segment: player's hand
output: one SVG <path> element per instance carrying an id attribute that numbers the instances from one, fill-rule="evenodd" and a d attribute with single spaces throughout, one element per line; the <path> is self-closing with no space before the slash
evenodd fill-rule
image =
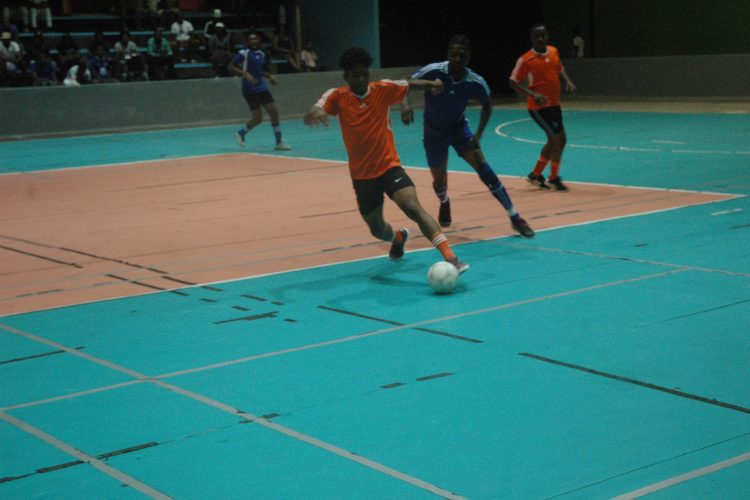
<path id="1" fill-rule="evenodd" d="M 304 121 L 305 125 L 318 127 L 316 126 L 322 125 L 328 127 L 329 123 L 328 114 L 321 108 L 317 107 L 313 107 L 304 117 Z"/>
<path id="2" fill-rule="evenodd" d="M 403 124 L 408 125 L 414 122 L 414 114 L 413 109 L 409 106 L 402 106 L 401 113 L 401 119 Z"/>
<path id="3" fill-rule="evenodd" d="M 278 80 L 273 76 L 275 75 L 270 74 L 268 75 L 268 79 L 273 85 L 277 85 L 278 84 Z"/>
<path id="4" fill-rule="evenodd" d="M 569 81 L 566 82 L 566 90 L 571 94 L 575 94 L 577 89 L 573 82 L 569 80 Z"/>
<path id="5" fill-rule="evenodd" d="M 537 104 L 542 105 L 546 104 L 549 102 L 545 95 L 536 93 L 533 97 L 534 100 Z"/>
<path id="6" fill-rule="evenodd" d="M 444 90 L 444 85 L 441 79 L 435 79 L 434 81 L 434 85 L 431 90 L 432 90 L 433 95 L 436 95 L 440 93 Z"/>

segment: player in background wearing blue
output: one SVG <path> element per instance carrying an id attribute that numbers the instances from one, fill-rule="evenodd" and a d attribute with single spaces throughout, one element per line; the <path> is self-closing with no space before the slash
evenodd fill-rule
<path id="1" fill-rule="evenodd" d="M 252 114 L 251 120 L 246 123 L 236 134 L 236 139 L 239 145 L 245 147 L 245 135 L 256 126 L 262 122 L 262 115 L 261 106 L 265 109 L 270 118 L 276 141 L 275 150 L 292 150 L 283 140 L 279 122 L 279 115 L 273 97 L 270 92 L 266 79 L 273 84 L 277 83 L 274 76 L 265 71 L 265 53 L 260 49 L 261 39 L 257 33 L 251 33 L 248 39 L 249 48 L 240 50 L 231 60 L 228 65 L 229 73 L 242 78 L 242 93 Z"/>
<path id="2" fill-rule="evenodd" d="M 526 238 L 533 238 L 535 233 L 516 210 L 502 182 L 485 159 L 479 143 L 492 112 L 489 87 L 483 78 L 467 67 L 470 57 L 471 48 L 469 39 L 463 35 L 455 35 L 449 40 L 447 61 L 428 64 L 412 74 L 409 79 L 443 80 L 445 90 L 437 95 L 425 91 L 424 126 L 423 141 L 428 164 L 433 178 L 433 188 L 440 201 L 438 221 L 443 228 L 450 226 L 452 221 L 447 181 L 447 168 L 449 147 L 453 147 L 464 160 L 473 167 L 481 180 L 508 213 L 513 229 Z M 482 106 L 479 124 L 475 133 L 472 133 L 464 113 L 470 99 L 478 100 Z M 413 112 L 406 99 L 401 104 L 402 121 L 406 124 L 413 122 Z"/>

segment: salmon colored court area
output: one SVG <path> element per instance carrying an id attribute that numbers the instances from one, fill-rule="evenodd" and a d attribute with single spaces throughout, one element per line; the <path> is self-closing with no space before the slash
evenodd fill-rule
<path id="1" fill-rule="evenodd" d="M 7 315 L 266 274 L 385 255 L 389 244 L 374 240 L 358 213 L 345 163 L 247 154 L 231 154 L 128 164 L 5 175 L 0 185 L 4 208 L 0 224 L 0 277 L 0 315 Z M 717 201 L 735 197 L 722 194 L 570 183 L 570 193 L 540 191 L 519 178 L 502 177 L 517 208 L 536 231 Z M 447 232 L 453 244 L 514 235 L 506 215 L 473 173 L 452 173 L 450 177 L 454 224 Z M 429 248 L 430 244 L 391 202 L 386 202 L 386 218 L 396 226 L 408 226 L 413 234 L 406 251 Z M 423 204 L 434 215 L 438 209 L 428 170 L 409 168 Z"/>

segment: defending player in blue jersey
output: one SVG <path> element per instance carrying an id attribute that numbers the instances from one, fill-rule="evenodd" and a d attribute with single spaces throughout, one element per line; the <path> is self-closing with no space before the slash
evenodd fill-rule
<path id="1" fill-rule="evenodd" d="M 480 147 L 479 143 L 492 111 L 489 88 L 484 79 L 467 67 L 471 50 L 469 38 L 462 35 L 455 35 L 449 41 L 448 60 L 427 65 L 412 74 L 410 79 L 442 79 L 445 91 L 434 96 L 431 92 L 425 92 L 424 125 L 423 141 L 427 159 L 433 179 L 433 188 L 440 201 L 438 221 L 442 227 L 449 227 L 452 222 L 447 182 L 447 168 L 449 147 L 453 147 L 459 155 L 472 166 L 491 193 L 502 205 L 510 217 L 512 228 L 525 238 L 532 238 L 535 233 L 515 209 L 506 190 L 501 181 L 487 162 Z M 482 106 L 479 124 L 476 132 L 472 134 L 464 113 L 470 99 L 478 100 Z M 402 121 L 407 124 L 413 122 L 413 111 L 406 100 L 402 104 Z"/>
<path id="2" fill-rule="evenodd" d="M 251 120 L 236 133 L 236 140 L 240 146 L 245 147 L 245 135 L 262 121 L 261 105 L 265 109 L 270 118 L 276 141 L 275 150 L 288 150 L 292 149 L 283 141 L 279 121 L 279 114 L 265 78 L 273 84 L 277 83 L 273 75 L 265 71 L 265 54 L 260 48 L 261 39 L 257 33 L 251 33 L 248 39 L 249 48 L 240 50 L 231 60 L 228 66 L 229 73 L 242 78 L 242 92 L 252 115 Z"/>

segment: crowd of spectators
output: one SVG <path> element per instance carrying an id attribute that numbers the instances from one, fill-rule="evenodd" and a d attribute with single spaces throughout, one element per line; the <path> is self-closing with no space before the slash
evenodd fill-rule
<path id="1" fill-rule="evenodd" d="M 211 11 L 209 20 L 197 28 L 178 8 L 175 1 L 147 1 L 116 1 L 114 8 L 124 20 L 119 34 L 98 29 L 92 35 L 67 31 L 53 32 L 53 17 L 45 15 L 46 33 L 41 26 L 39 12 L 49 8 L 48 3 L 36 1 L 18 2 L 4 2 L 2 25 L 0 25 L 0 86 L 60 85 L 77 86 L 82 84 L 171 79 L 178 78 L 176 67 L 211 67 L 213 76 L 220 77 L 229 76 L 227 66 L 234 53 L 242 47 L 247 47 L 247 34 L 256 30 L 251 26 L 237 26 L 230 30 L 231 21 L 242 23 L 240 16 L 231 16 L 229 21 L 218 8 Z M 316 54 L 309 43 L 302 52 L 297 50 L 284 25 L 280 25 L 263 38 L 268 60 L 284 65 L 290 71 L 314 71 L 319 69 Z M 145 23 L 153 29 L 145 31 L 135 30 L 131 32 L 126 26 L 126 20 L 139 27 Z M 20 5 L 33 4 L 34 11 Z"/>

